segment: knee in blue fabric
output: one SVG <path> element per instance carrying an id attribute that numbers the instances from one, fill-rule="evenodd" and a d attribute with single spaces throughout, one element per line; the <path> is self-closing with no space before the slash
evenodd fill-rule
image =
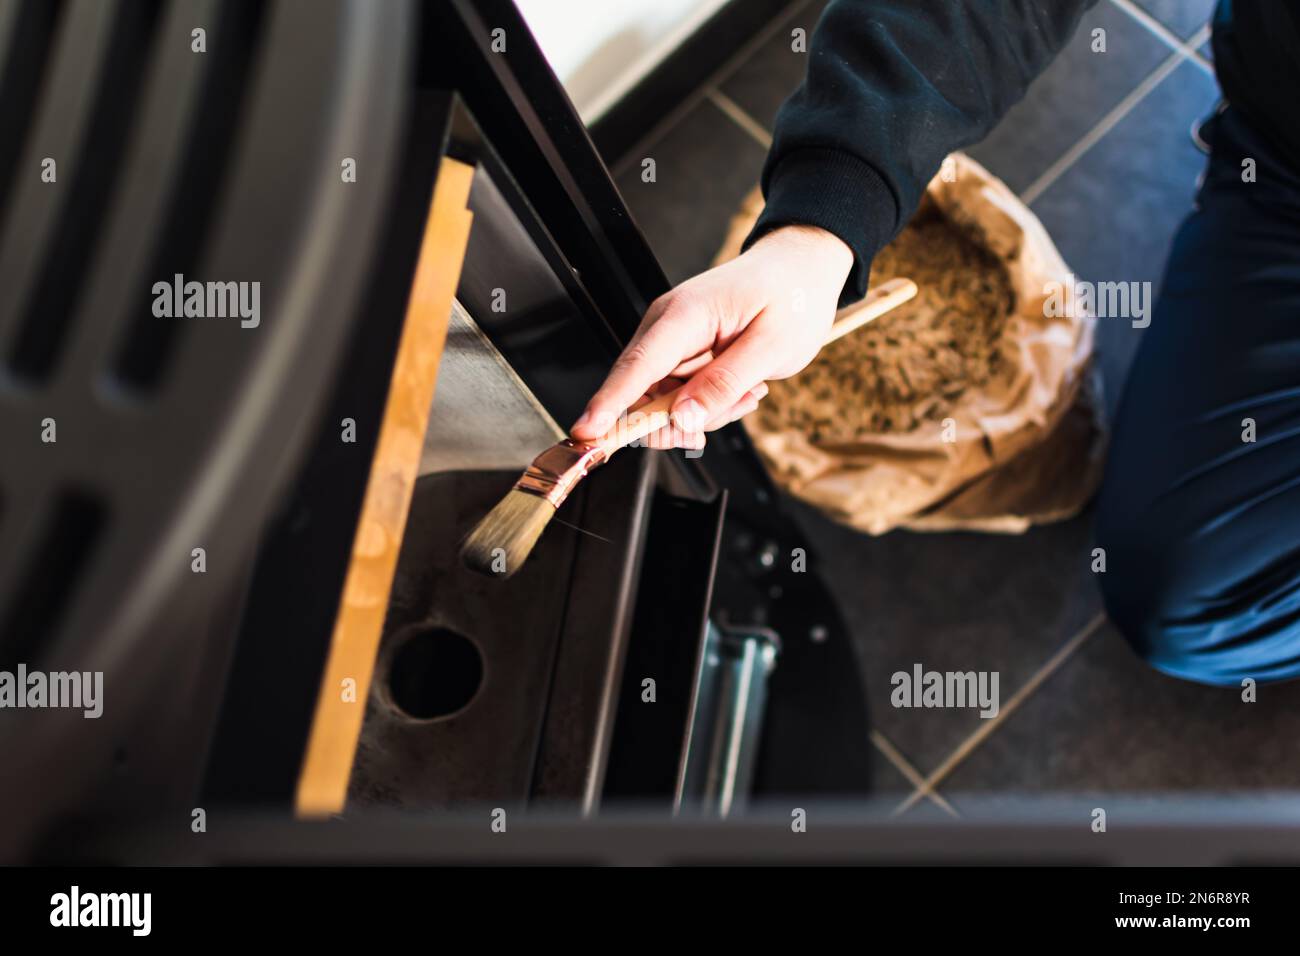
<path id="1" fill-rule="evenodd" d="M 1300 677 L 1300 573 L 1293 567 L 1279 566 L 1264 574 L 1241 576 L 1232 572 L 1232 555 L 1191 547 L 1182 535 L 1160 527 L 1158 522 L 1127 517 L 1123 525 L 1113 519 L 1104 493 L 1097 528 L 1098 544 L 1106 554 L 1106 571 L 1097 576 L 1109 618 L 1136 654 L 1152 667 L 1177 678 L 1218 686 L 1238 686 L 1247 678 L 1261 683 Z"/>

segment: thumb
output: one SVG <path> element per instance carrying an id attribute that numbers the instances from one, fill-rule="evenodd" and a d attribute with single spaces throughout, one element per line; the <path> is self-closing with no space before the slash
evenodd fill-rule
<path id="1" fill-rule="evenodd" d="M 693 375 L 681 389 L 671 411 L 672 424 L 686 433 L 702 431 L 709 422 L 731 409 L 753 388 L 763 382 L 771 365 L 771 342 L 752 332 L 739 337 L 710 363 Z"/>

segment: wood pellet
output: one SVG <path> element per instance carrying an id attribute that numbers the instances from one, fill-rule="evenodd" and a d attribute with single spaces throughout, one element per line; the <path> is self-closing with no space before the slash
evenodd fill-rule
<path id="1" fill-rule="evenodd" d="M 873 435 L 910 432 L 929 422 L 940 422 L 969 389 L 979 389 L 998 373 L 1000 356 L 999 343 L 1015 300 L 1003 262 L 952 225 L 937 208 L 927 203 L 873 262 L 871 280 L 873 285 L 895 277 L 910 277 L 920 286 L 917 297 L 872 323 L 828 345 L 807 368 L 795 377 L 770 383 L 770 393 L 757 412 L 764 431 L 798 430 L 816 445 L 831 446 L 854 442 Z"/>

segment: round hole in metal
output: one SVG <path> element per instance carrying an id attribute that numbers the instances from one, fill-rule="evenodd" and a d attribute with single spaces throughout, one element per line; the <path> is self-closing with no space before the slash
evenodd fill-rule
<path id="1" fill-rule="evenodd" d="M 484 670 L 481 652 L 473 641 L 458 632 L 442 627 L 432 627 L 418 630 L 410 634 L 394 653 L 389 668 L 388 681 L 392 702 L 406 715 L 418 719 L 432 719 L 449 716 L 465 708 L 473 699 L 482 683 Z"/>

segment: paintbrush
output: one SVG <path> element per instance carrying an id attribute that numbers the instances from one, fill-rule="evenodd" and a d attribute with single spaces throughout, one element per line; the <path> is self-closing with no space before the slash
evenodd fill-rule
<path id="1" fill-rule="evenodd" d="M 461 558 L 467 567 L 485 574 L 509 578 L 524 563 L 551 519 L 579 482 L 621 448 L 657 432 L 670 423 L 670 411 L 680 389 L 664 394 L 631 411 L 602 438 L 587 443 L 568 438 L 539 455 L 498 505 L 474 528 L 461 548 Z M 914 297 L 918 288 L 910 279 L 891 279 L 870 291 L 858 309 L 837 318 L 828 334 L 827 343 L 846 335 Z"/>

